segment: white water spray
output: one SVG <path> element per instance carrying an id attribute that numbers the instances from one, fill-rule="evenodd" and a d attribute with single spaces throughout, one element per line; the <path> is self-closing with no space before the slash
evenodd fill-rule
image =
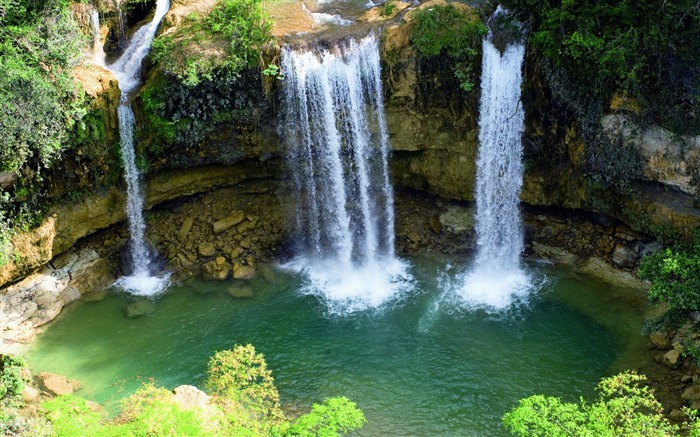
<path id="1" fill-rule="evenodd" d="M 112 64 L 106 67 L 117 77 L 121 91 L 121 97 L 118 111 L 121 151 L 127 186 L 127 215 L 131 239 L 129 244 L 133 273 L 129 276 L 120 278 L 115 285 L 135 295 L 152 296 L 164 290 L 168 284 L 168 275 L 153 276 L 151 272 L 152 260 L 144 237 L 146 226 L 143 216 L 143 208 L 144 202 L 139 183 L 140 172 L 136 164 L 134 141 L 134 131 L 135 117 L 130 105 L 129 94 L 139 86 L 142 61 L 148 53 L 160 22 L 169 9 L 169 0 L 158 0 L 153 20 L 136 31 L 122 55 Z"/>
<path id="2" fill-rule="evenodd" d="M 350 41 L 346 47 L 318 53 L 309 50 L 295 51 L 287 47 L 282 51 L 282 68 L 285 75 L 285 96 L 286 136 L 289 149 L 289 161 L 294 175 L 298 196 L 296 218 L 296 230 L 298 241 L 298 258 L 288 266 L 305 273 L 310 283 L 307 290 L 325 299 L 333 312 L 350 312 L 378 306 L 391 299 L 408 286 L 411 277 L 406 273 L 406 265 L 394 256 L 394 236 L 393 194 L 388 175 L 388 158 L 389 148 L 383 104 L 377 39 L 372 34 L 358 42 Z"/>
<path id="3" fill-rule="evenodd" d="M 476 213 L 477 253 L 472 270 L 463 276 L 463 284 L 458 293 L 470 304 L 500 310 L 525 297 L 530 289 L 530 279 L 520 265 L 520 255 L 524 247 L 519 207 L 519 198 L 523 174 L 521 137 L 524 129 L 524 113 L 520 99 L 521 94 L 522 70 L 525 48 L 522 43 L 508 44 L 503 54 L 494 46 L 489 35 L 482 43 L 483 51 L 479 129 L 479 156 L 477 162 Z"/>

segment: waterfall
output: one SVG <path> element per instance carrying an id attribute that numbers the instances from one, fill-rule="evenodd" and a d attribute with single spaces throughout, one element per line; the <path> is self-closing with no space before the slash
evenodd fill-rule
<path id="1" fill-rule="evenodd" d="M 90 16 L 90 20 L 92 35 L 93 43 L 92 56 L 92 60 L 95 64 L 100 65 L 104 65 L 105 61 L 105 54 L 102 43 L 101 38 L 100 22 L 99 17 L 99 13 L 97 9 L 92 9 Z"/>
<path id="2" fill-rule="evenodd" d="M 522 43 L 508 43 L 502 55 L 494 45 L 490 34 L 482 43 L 483 50 L 479 128 L 479 154 L 477 162 L 477 184 L 475 193 L 477 208 L 475 225 L 477 238 L 477 248 L 473 269 L 464 276 L 461 296 L 470 303 L 497 309 L 506 308 L 514 301 L 526 296 L 530 288 L 528 276 L 520 265 L 520 255 L 524 246 L 519 207 L 519 198 L 523 173 L 521 137 L 524 129 L 524 112 L 520 101 L 523 63 L 525 48 Z M 499 9 L 496 14 L 504 12 Z"/>
<path id="3" fill-rule="evenodd" d="M 376 37 L 371 34 L 358 42 L 353 40 L 331 50 L 293 49 L 285 47 L 281 55 L 285 94 L 284 105 L 285 127 L 284 133 L 288 148 L 288 160 L 294 178 L 296 198 L 295 229 L 297 257 L 289 266 L 305 274 L 309 282 L 307 290 L 323 298 L 334 312 L 350 312 L 378 306 L 399 294 L 410 281 L 405 264 L 394 256 L 394 236 L 393 191 L 389 180 L 388 163 L 389 145 L 383 103 L 378 44 Z"/>
<path id="4" fill-rule="evenodd" d="M 132 274 L 118 280 L 116 285 L 131 293 L 138 295 L 151 296 L 161 292 L 168 284 L 168 275 L 154 276 L 151 271 L 152 258 L 144 238 L 146 226 L 143 216 L 144 201 L 140 186 L 140 173 L 136 163 L 134 140 L 135 117 L 130 105 L 129 94 L 139 86 L 142 61 L 148 53 L 160 22 L 169 9 L 169 0 L 158 0 L 153 20 L 149 23 L 144 25 L 135 32 L 121 56 L 112 64 L 106 67 L 117 77 L 121 91 L 121 97 L 118 111 L 121 152 L 127 187 L 127 213 L 130 235 L 129 245 L 132 267 Z"/>

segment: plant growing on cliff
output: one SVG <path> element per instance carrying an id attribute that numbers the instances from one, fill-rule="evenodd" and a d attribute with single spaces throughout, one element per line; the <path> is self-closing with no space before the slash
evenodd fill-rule
<path id="1" fill-rule="evenodd" d="M 598 437 L 605 436 L 672 436 L 689 435 L 696 436 L 700 435 L 700 426 L 691 413 L 691 423 L 685 424 L 683 435 L 679 426 L 672 424 L 663 414 L 663 408 L 649 387 L 641 385 L 647 378 L 630 371 L 602 379 L 597 387 L 598 397 L 593 403 L 587 403 L 582 399 L 577 403 L 562 402 L 559 398 L 536 395 L 520 400 L 518 406 L 504 416 L 502 420 L 504 426 L 513 434 L 519 436 L 562 436 L 566 435 Z"/>
<path id="2" fill-rule="evenodd" d="M 19 171 L 25 164 L 32 163 L 36 168 L 48 167 L 61 151 L 71 128 L 84 114 L 80 102 L 76 102 L 76 91 L 71 69 L 79 59 L 83 38 L 70 14 L 68 3 L 60 0 L 50 0 L 45 2 L 11 1 L 4 0 L 0 17 L 0 91 L 0 145 L 0 171 Z"/>
<path id="3" fill-rule="evenodd" d="M 410 30 L 411 41 L 420 56 L 425 59 L 443 56 L 447 58 L 453 73 L 458 80 L 461 88 L 467 92 L 472 90 L 476 81 L 474 70 L 471 66 L 478 61 L 479 50 L 481 37 L 487 32 L 486 27 L 480 20 L 477 14 L 464 5 L 447 4 L 443 6 L 435 6 L 418 10 L 414 13 Z"/>
<path id="4" fill-rule="evenodd" d="M 261 7 L 261 0 L 218 0 L 209 14 L 203 17 L 189 17 L 184 24 L 173 32 L 157 37 L 152 44 L 152 58 L 160 63 L 166 73 L 174 76 L 188 86 L 195 86 L 203 80 L 207 79 L 211 80 L 216 73 L 222 74 L 226 77 L 235 77 L 243 70 L 255 67 L 261 63 L 261 49 L 271 42 L 271 22 Z"/>
<path id="5" fill-rule="evenodd" d="M 669 2 L 659 0 L 642 2 L 604 0 L 595 2 L 581 2 L 570 0 L 504 0 L 504 5 L 517 11 L 532 24 L 531 45 L 546 58 L 546 80 L 557 98 L 579 112 L 579 116 L 598 120 L 599 112 L 608 106 L 614 94 L 629 96 L 644 108 L 641 116 L 680 131 L 700 132 L 700 41 L 697 37 L 697 30 L 700 26 L 700 7 L 696 0 Z M 582 115 L 581 110 L 592 113 Z"/>
<path id="6" fill-rule="evenodd" d="M 651 285 L 648 294 L 650 301 L 657 304 L 665 304 L 666 311 L 660 316 L 648 322 L 648 330 L 676 329 L 690 320 L 693 313 L 697 312 L 700 307 L 700 229 L 695 231 L 693 242 L 687 243 L 680 243 L 647 256 L 642 259 L 638 268 L 638 274 L 641 279 L 650 281 Z"/>

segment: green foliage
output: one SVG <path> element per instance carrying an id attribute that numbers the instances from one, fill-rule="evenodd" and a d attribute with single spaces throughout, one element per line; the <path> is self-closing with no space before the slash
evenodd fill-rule
<path id="1" fill-rule="evenodd" d="M 160 75 L 149 81 L 140 94 L 142 113 L 147 122 L 141 125 L 139 144 L 145 145 L 145 151 L 151 163 L 168 153 L 167 162 L 172 167 L 186 167 L 195 165 L 220 164 L 233 164 L 243 157 L 244 152 L 228 143 L 226 148 L 213 141 L 202 142 L 208 135 L 216 131 L 220 124 L 251 126 L 260 124 L 260 114 L 271 117 L 272 113 L 265 110 L 269 105 L 262 92 L 260 73 L 251 69 L 240 72 L 239 77 L 228 77 L 223 73 L 218 72 L 213 74 L 212 79 L 203 79 L 194 87 L 187 86 L 172 76 Z"/>
<path id="2" fill-rule="evenodd" d="M 77 62 L 83 41 L 83 37 L 72 18 L 67 1 L 53 0 L 41 2 L 3 0 L 0 17 L 0 69 L 0 111 L 3 115 L 0 119 L 0 171 L 17 171 L 29 162 L 47 168 L 60 152 L 71 128 L 84 115 L 71 74 L 71 67 Z"/>
<path id="3" fill-rule="evenodd" d="M 41 408 L 42 414 L 47 418 L 53 429 L 53 433 L 57 436 L 71 436 L 84 435 L 97 436 L 108 435 L 105 431 L 100 413 L 90 410 L 86 400 L 72 395 L 64 395 L 42 403 Z"/>
<path id="4" fill-rule="evenodd" d="M 208 370 L 207 388 L 219 396 L 228 400 L 228 405 L 234 404 L 242 406 L 244 410 L 251 414 L 256 422 L 263 424 L 263 427 L 280 425 L 284 417 L 279 405 L 279 394 L 275 386 L 271 371 L 267 369 L 266 363 L 262 355 L 257 353 L 252 345 L 242 346 L 238 345 L 231 350 L 220 351 L 210 358 Z"/>
<path id="5" fill-rule="evenodd" d="M 387 17 L 389 17 L 393 14 L 397 7 L 395 3 L 388 2 L 386 3 L 385 3 L 381 11 L 381 15 Z"/>
<path id="6" fill-rule="evenodd" d="M 626 372 L 601 380 L 597 387 L 598 397 L 593 403 L 587 403 L 582 399 L 577 403 L 566 403 L 557 398 L 537 395 L 520 400 L 518 406 L 504 416 L 502 420 L 504 426 L 512 433 L 519 436 L 588 436 L 592 437 L 617 436 L 672 436 L 681 435 L 679 427 L 670 423 L 664 415 L 662 406 L 655 398 L 652 391 L 646 386 L 641 385 L 647 378 L 632 372 Z M 687 426 L 693 436 L 699 427 L 692 416 L 693 423 Z"/>
<path id="7" fill-rule="evenodd" d="M 627 95 L 639 101 L 645 109 L 642 115 L 657 123 L 665 124 L 674 129 L 689 132 L 700 132 L 700 41 L 697 37 L 697 30 L 700 26 L 700 7 L 696 0 L 685 0 L 670 2 L 660 0 L 640 2 L 630 0 L 618 1 L 608 0 L 593 2 L 582 2 L 570 0 L 506 0 L 504 4 L 530 18 L 532 26 L 531 41 L 552 65 L 547 78 L 557 97 L 575 109 L 590 111 L 606 107 L 613 94 Z M 556 82 L 566 82 L 565 87 L 558 86 Z M 593 119 L 598 114 L 589 114 Z"/>
<path id="8" fill-rule="evenodd" d="M 284 417 L 279 405 L 279 395 L 273 383 L 273 379 L 264 359 L 252 346 L 246 345 L 216 353 L 209 361 L 207 386 L 213 393 L 208 407 L 187 409 L 179 405 L 168 390 L 148 383 L 121 402 L 122 413 L 111 421 L 106 421 L 99 409 L 92 408 L 86 400 L 73 396 L 62 396 L 43 403 L 41 412 L 51 425 L 53 435 L 71 437 L 77 435 L 102 436 L 216 436 L 220 435 L 243 436 L 300 437 L 335 437 L 360 427 L 366 422 L 362 413 L 348 398 L 340 397 L 327 399 L 320 405 L 313 405 L 311 411 L 292 422 Z"/>
<path id="9" fill-rule="evenodd" d="M 650 329 L 675 329 L 689 320 L 692 313 L 700 307 L 700 230 L 696 230 L 693 242 L 689 244 L 678 244 L 672 247 L 661 250 L 642 259 L 638 268 L 638 274 L 640 278 L 652 282 L 648 294 L 650 301 L 657 304 L 664 303 L 666 307 L 666 311 L 663 315 L 649 323 Z"/>
<path id="10" fill-rule="evenodd" d="M 420 56 L 424 58 L 432 58 L 440 56 L 446 56 L 453 72 L 460 82 L 460 87 L 465 91 L 471 91 L 476 81 L 475 74 L 471 66 L 474 62 L 478 62 L 479 49 L 481 37 L 488 31 L 477 15 L 467 9 L 459 8 L 451 4 L 421 9 L 414 13 L 410 34 L 411 41 Z"/>
<path id="11" fill-rule="evenodd" d="M 207 428 L 199 410 L 185 410 L 174 401 L 171 393 L 166 389 L 157 387 L 151 383 L 147 383 L 135 393 L 122 402 L 122 412 L 117 421 L 118 435 L 151 436 L 182 435 L 193 436 L 216 435 Z"/>
<path id="12" fill-rule="evenodd" d="M 211 12 L 203 18 L 188 17 L 187 22 L 175 34 L 165 34 L 156 38 L 152 46 L 152 58 L 161 64 L 166 73 L 173 75 L 187 86 L 192 87 L 204 80 L 211 80 L 217 72 L 227 77 L 234 77 L 243 70 L 252 68 L 259 64 L 261 59 L 260 50 L 272 41 L 271 30 L 272 24 L 261 7 L 261 0 L 218 0 Z"/>
<path id="13" fill-rule="evenodd" d="M 9 355 L 0 355 L 0 407 L 4 405 L 11 404 L 17 401 L 21 396 L 22 391 L 24 387 L 24 383 L 21 376 L 21 369 L 27 365 L 23 360 L 15 356 Z"/>
<path id="14" fill-rule="evenodd" d="M 345 433 L 362 427 L 366 421 L 362 412 L 356 406 L 353 402 L 344 397 L 335 397 L 324 400 L 321 405 L 315 404 L 311 407 L 311 412 L 301 416 L 295 420 L 285 435 L 292 437 L 311 437 L 315 436 L 322 437 L 336 437 L 341 433 Z"/>

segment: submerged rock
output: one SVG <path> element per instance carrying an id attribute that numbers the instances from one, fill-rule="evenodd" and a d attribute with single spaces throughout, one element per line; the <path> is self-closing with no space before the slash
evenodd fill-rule
<path id="1" fill-rule="evenodd" d="M 129 318 L 135 318 L 148 315 L 153 313 L 157 308 L 156 304 L 152 301 L 148 299 L 142 299 L 127 305 L 126 310 L 126 316 Z"/>
<path id="2" fill-rule="evenodd" d="M 78 381 L 70 380 L 62 375 L 46 372 L 42 372 L 36 375 L 35 377 L 40 388 L 51 395 L 58 396 L 67 395 L 71 394 L 80 387 L 80 383 Z"/>
<path id="3" fill-rule="evenodd" d="M 243 287 L 233 286 L 228 288 L 228 293 L 231 297 L 238 298 L 246 298 L 253 297 L 254 293 L 251 287 Z"/>

